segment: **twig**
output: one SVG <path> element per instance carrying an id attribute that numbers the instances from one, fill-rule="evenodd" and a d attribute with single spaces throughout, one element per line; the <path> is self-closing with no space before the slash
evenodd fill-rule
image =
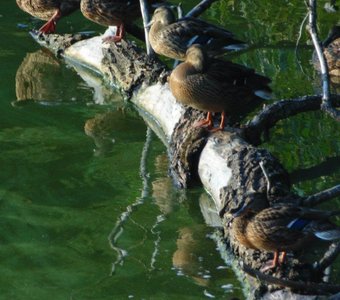
<path id="1" fill-rule="evenodd" d="M 329 247 L 320 261 L 316 263 L 315 268 L 319 273 L 324 272 L 324 270 L 328 268 L 336 259 L 340 253 L 340 242 L 336 242 L 338 243 L 332 243 Z"/>
<path id="2" fill-rule="evenodd" d="M 148 34 L 149 36 L 149 28 L 147 25 L 149 24 L 150 20 L 150 16 L 148 6 L 148 4 L 146 0 L 140 0 L 141 13 L 142 15 L 144 28 L 145 36 L 146 47 L 148 56 L 153 57 L 155 54 L 150 44 Z"/>
<path id="3" fill-rule="evenodd" d="M 182 3 L 179 3 L 177 6 L 177 18 L 180 19 L 183 17 L 183 12 Z"/>
<path id="4" fill-rule="evenodd" d="M 186 14 L 186 17 L 197 17 L 210 7 L 214 2 L 218 1 L 220 0 L 203 0 L 198 4 L 191 10 Z"/>
<path id="5" fill-rule="evenodd" d="M 261 134 L 267 130 L 272 127 L 279 121 L 288 117 L 293 116 L 302 112 L 319 110 L 322 100 L 322 96 L 318 95 L 312 95 L 308 96 L 301 96 L 303 97 L 287 100 L 282 100 L 275 103 L 266 107 L 247 124 L 243 129 L 243 133 L 248 142 L 257 145 L 261 143 Z M 332 95 L 331 99 L 337 107 L 340 105 L 340 95 Z"/>
<path id="6" fill-rule="evenodd" d="M 252 276 L 257 278 L 261 281 L 271 284 L 277 285 L 283 287 L 287 287 L 306 292 L 310 294 L 314 293 L 319 294 L 332 294 L 340 292 L 340 285 L 327 284 L 323 284 L 312 282 L 307 282 L 297 281 L 282 279 L 269 275 L 263 273 L 257 270 L 253 269 L 249 266 L 243 263 L 241 266 L 246 273 Z"/>
<path id="7" fill-rule="evenodd" d="M 316 52 L 320 65 L 321 76 L 322 84 L 322 89 L 323 93 L 322 100 L 321 109 L 327 113 L 332 117 L 338 121 L 340 121 L 340 111 L 337 110 L 332 106 L 330 96 L 330 90 L 329 79 L 328 68 L 321 44 L 319 40 L 317 32 L 316 23 L 317 16 L 316 9 L 317 7 L 316 0 L 309 0 L 308 6 L 309 12 L 309 19 L 308 30 L 311 36 Z"/>
<path id="8" fill-rule="evenodd" d="M 304 200 L 303 201 L 302 205 L 307 206 L 315 206 L 321 203 L 336 197 L 340 196 L 340 184 L 333 187 L 315 194 L 308 197 Z"/>
<path id="9" fill-rule="evenodd" d="M 303 67 L 299 58 L 298 49 L 302 35 L 302 32 L 304 25 L 308 18 L 308 14 L 307 13 L 303 20 L 300 26 L 299 33 L 296 43 L 295 50 L 295 55 L 296 59 L 301 71 L 304 75 L 308 76 L 304 71 Z"/>
<path id="10" fill-rule="evenodd" d="M 261 162 L 259 164 L 265 177 L 267 181 L 267 196 L 269 199 L 270 188 L 271 190 L 271 184 L 269 176 L 266 170 L 265 169 L 263 161 L 259 161 Z"/>
<path id="11" fill-rule="evenodd" d="M 320 164 L 312 166 L 308 168 L 302 169 L 297 169 L 293 171 L 289 174 L 291 184 L 296 184 L 304 181 L 313 179 L 328 175 L 337 171 L 340 170 L 340 156 L 337 156 L 333 157 L 329 157 L 323 160 Z"/>

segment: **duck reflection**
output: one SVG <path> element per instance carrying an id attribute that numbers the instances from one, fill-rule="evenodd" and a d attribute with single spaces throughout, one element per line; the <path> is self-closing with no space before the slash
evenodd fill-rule
<path id="1" fill-rule="evenodd" d="M 113 129 L 115 128 L 117 116 L 117 111 L 111 111 L 102 114 L 98 114 L 93 118 L 86 121 L 84 126 L 84 130 L 87 135 L 92 138 L 94 142 L 96 147 L 94 150 L 95 156 L 99 156 L 104 155 L 108 153 L 112 150 L 115 140 L 113 136 Z"/>
<path id="2" fill-rule="evenodd" d="M 58 94 L 61 73 L 60 68 L 60 63 L 51 52 L 42 49 L 32 53 L 28 53 L 19 67 L 17 71 L 15 79 L 16 81 L 16 93 L 17 101 L 30 100 L 44 101 L 49 100 L 60 100 Z"/>
<path id="3" fill-rule="evenodd" d="M 208 274 L 204 267 L 204 263 L 201 258 L 205 256 L 204 247 L 206 242 L 201 238 L 205 236 L 205 225 L 197 225 L 196 223 L 195 227 L 183 227 L 178 230 L 179 234 L 176 243 L 177 248 L 172 257 L 173 268 L 177 269 L 179 275 L 183 275 L 191 277 L 197 285 L 204 286 L 204 287 L 209 285 L 210 274 Z M 166 154 L 158 155 L 155 160 L 155 174 L 160 176 L 152 181 L 152 197 L 164 216 L 168 215 L 173 212 L 173 211 L 177 202 L 187 201 L 186 196 L 184 191 L 176 191 L 172 179 L 168 176 L 163 175 L 167 174 L 168 166 L 168 158 Z"/>
<path id="4" fill-rule="evenodd" d="M 162 213 L 162 214 L 167 215 L 173 211 L 175 198 L 170 196 L 174 194 L 174 187 L 171 177 L 159 177 L 152 181 L 152 197 Z M 166 174 L 168 167 L 168 159 L 166 153 L 159 155 L 155 158 L 155 164 L 156 174 Z"/>
<path id="5" fill-rule="evenodd" d="M 209 281 L 210 275 L 204 273 L 206 272 L 202 264 L 201 257 L 199 254 L 200 250 L 202 241 L 202 232 L 205 228 L 202 226 L 196 226 L 195 228 L 189 227 L 184 227 L 179 230 L 179 236 L 176 242 L 177 249 L 174 253 L 172 258 L 173 266 L 186 276 L 190 276 L 198 285 L 203 286 L 209 286 Z"/>
<path id="6" fill-rule="evenodd" d="M 93 139 L 96 147 L 94 151 L 95 156 L 107 155 L 112 152 L 113 147 L 116 143 L 116 141 L 126 143 L 130 141 L 134 143 L 143 141 L 144 139 L 145 127 L 137 112 L 126 103 L 122 101 L 114 106 L 111 106 L 111 109 L 98 113 L 92 118 L 87 120 L 84 125 L 84 130 L 85 134 Z"/>

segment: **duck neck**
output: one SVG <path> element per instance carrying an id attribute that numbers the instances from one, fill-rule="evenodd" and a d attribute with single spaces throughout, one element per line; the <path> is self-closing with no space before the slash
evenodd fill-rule
<path id="1" fill-rule="evenodd" d="M 190 64 L 196 71 L 200 72 L 204 72 L 206 68 L 208 61 L 207 63 L 208 58 L 206 56 L 203 52 L 199 52 L 201 53 L 196 53 L 193 55 L 189 56 L 186 60 L 186 62 Z"/>
<path id="2" fill-rule="evenodd" d="M 232 225 L 232 232 L 233 238 L 235 238 L 239 243 L 248 248 L 251 248 L 256 249 L 256 247 L 250 242 L 248 238 L 247 229 L 248 225 L 251 220 L 252 216 L 251 214 L 245 214 L 241 216 L 234 218 Z"/>

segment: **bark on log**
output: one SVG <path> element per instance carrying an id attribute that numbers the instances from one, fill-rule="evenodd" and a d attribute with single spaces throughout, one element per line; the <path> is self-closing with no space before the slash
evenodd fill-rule
<path id="1" fill-rule="evenodd" d="M 77 65 L 85 66 L 99 74 L 111 83 L 116 83 L 129 97 L 145 120 L 168 147 L 171 161 L 171 172 L 179 185 L 188 187 L 195 178 L 199 178 L 215 203 L 216 212 L 220 212 L 223 229 L 222 234 L 217 239 L 222 253 L 228 253 L 228 262 L 232 261 L 233 268 L 244 278 L 250 292 L 248 299 L 316 299 L 316 296 L 298 294 L 312 294 L 316 293 L 323 294 L 340 292 L 339 286 L 332 286 L 332 289 L 327 290 L 321 280 L 322 275 L 313 271 L 312 265 L 303 263 L 297 258 L 288 257 L 287 265 L 272 275 L 266 275 L 263 279 L 269 283 L 265 285 L 255 278 L 248 269 L 240 273 L 241 261 L 252 269 L 259 269 L 269 258 L 269 254 L 247 249 L 241 246 L 229 236 L 228 222 L 223 213 L 236 205 L 246 197 L 256 198 L 259 205 L 271 205 L 278 202 L 300 202 L 300 197 L 291 193 L 288 175 L 277 159 L 266 150 L 257 148 L 249 144 L 242 136 L 242 129 L 228 128 L 223 132 L 210 134 L 201 129 L 192 128 L 191 123 L 198 118 L 203 118 L 203 114 L 184 107 L 177 103 L 164 80 L 168 71 L 159 61 L 150 58 L 133 44 L 124 41 L 119 45 L 103 45 L 100 37 L 95 37 L 90 39 L 78 42 L 64 49 L 62 53 L 64 59 L 77 68 Z M 290 287 L 295 288 L 295 293 L 284 287 L 286 282 L 301 283 Z M 211 208 L 202 214 L 209 215 L 210 221 L 219 217 L 211 217 Z M 44 46 L 49 46 L 45 37 Z M 57 39 L 53 34 L 48 38 Z M 265 175 L 260 163 L 266 171 Z M 301 282 L 305 282 L 306 290 Z"/>

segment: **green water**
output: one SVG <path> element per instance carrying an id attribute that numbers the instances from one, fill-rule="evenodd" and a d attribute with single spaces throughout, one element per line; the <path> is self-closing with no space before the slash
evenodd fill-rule
<path id="1" fill-rule="evenodd" d="M 0 4 L 0 104 L 1 108 L 0 129 L 0 258 L 1 262 L 0 299 L 202 299 L 214 296 L 219 299 L 244 298 L 242 287 L 231 270 L 222 260 L 210 235 L 215 230 L 206 225 L 199 208 L 199 201 L 204 193 L 202 189 L 178 191 L 167 176 L 167 162 L 165 146 L 147 128 L 137 112 L 108 87 L 103 86 L 101 92 L 95 91 L 72 70 L 41 49 L 28 35 L 28 30 L 41 24 L 18 9 L 13 1 L 2 0 Z M 318 76 L 310 62 L 312 50 L 306 43 L 308 37 L 304 32 L 296 55 L 295 46 L 300 26 L 306 12 L 303 1 L 239 1 L 224 1 L 217 2 L 204 16 L 209 20 L 226 26 L 240 38 L 255 46 L 244 54 L 234 57 L 235 61 L 251 66 L 271 77 L 276 99 L 315 93 L 319 85 Z M 319 191 L 339 183 L 340 126 L 319 111 L 301 115 L 279 123 L 270 133 L 271 140 L 264 145 L 282 160 L 283 164 L 292 174 L 295 191 L 307 194 Z M 58 32 L 72 32 L 104 29 L 83 19 L 79 12 L 59 22 Z M 325 37 L 331 25 L 339 19 L 339 14 L 327 14 L 320 9 L 321 35 Z M 103 120 L 99 129 L 89 136 L 84 131 L 85 124 L 91 124 L 93 118 Z M 328 205 L 337 209 L 340 204 L 339 198 Z M 198 1 L 184 1 L 185 10 Z M 105 116 L 110 116 L 110 122 L 105 122 Z"/>

